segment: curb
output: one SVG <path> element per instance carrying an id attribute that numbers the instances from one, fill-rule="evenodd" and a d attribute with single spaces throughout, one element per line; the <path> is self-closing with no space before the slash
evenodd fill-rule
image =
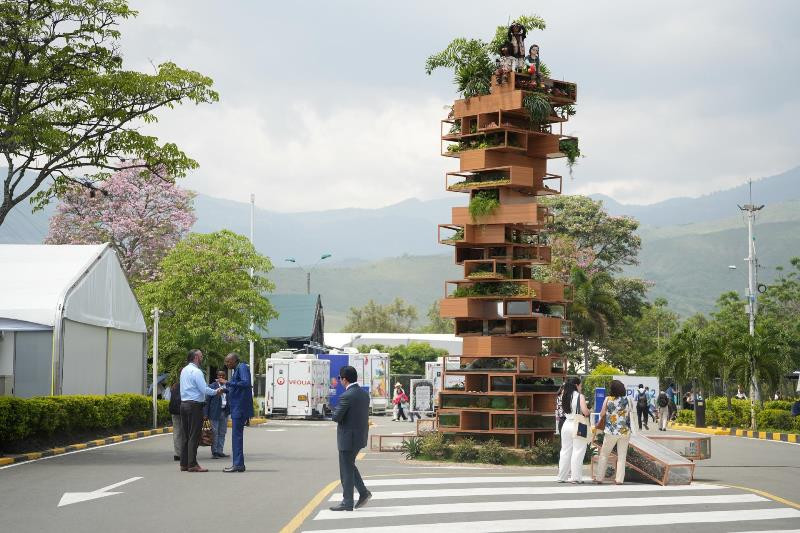
<path id="1" fill-rule="evenodd" d="M 800 443 L 800 435 L 796 434 L 792 434 L 760 431 L 744 430 L 736 428 L 722 428 L 713 426 L 705 428 L 698 428 L 693 426 L 681 424 L 670 424 L 669 427 L 673 429 L 690 431 L 700 433 L 723 436 L 734 436 L 758 439 L 763 440 L 769 440 L 794 443 Z"/>
<path id="2" fill-rule="evenodd" d="M 31 452 L 23 454 L 11 455 L 0 457 L 0 466 L 2 466 L 24 462 L 86 449 L 140 438 L 158 434 L 169 433 L 172 431 L 172 427 L 164 427 L 162 428 L 128 433 L 71 445 L 49 449 L 39 452 Z"/>
<path id="3" fill-rule="evenodd" d="M 31 452 L 22 454 L 8 455 L 0 457 L 0 466 L 5 466 L 63 454 L 105 445 L 127 441 L 159 434 L 172 433 L 172 426 L 123 434 L 66 446 L 53 448 L 39 452 Z M 250 427 L 267 423 L 267 418 L 250 418 Z"/>

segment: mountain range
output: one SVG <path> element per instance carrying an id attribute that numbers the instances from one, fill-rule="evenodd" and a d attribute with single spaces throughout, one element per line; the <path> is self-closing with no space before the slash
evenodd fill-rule
<path id="1" fill-rule="evenodd" d="M 314 265 L 323 253 L 333 257 L 317 265 L 312 274 L 312 290 L 322 292 L 328 330 L 336 330 L 344 324 L 347 308 L 364 304 L 369 298 L 384 302 L 399 296 L 417 306 L 422 316 L 431 302 L 442 296 L 444 280 L 459 278 L 459 271 L 452 263 L 451 248 L 437 244 L 437 224 L 449 221 L 450 207 L 466 204 L 466 195 L 451 194 L 446 198 L 427 200 L 409 199 L 383 208 L 356 208 L 286 213 L 255 209 L 255 247 L 271 257 L 276 268 L 271 274 L 279 292 L 299 292 L 305 290 L 305 277 L 299 268 L 284 261 L 292 257 L 300 265 Z M 605 195 L 594 195 L 611 215 L 628 215 L 638 219 L 643 243 L 638 266 L 629 268 L 626 273 L 644 278 L 652 284 L 651 296 L 664 296 L 681 315 L 710 311 L 717 296 L 725 290 L 742 290 L 746 283 L 746 269 L 742 259 L 747 253 L 746 227 L 738 206 L 749 202 L 749 185 L 744 185 L 694 198 L 674 198 L 648 205 L 623 204 Z M 776 266 L 785 265 L 792 256 L 800 255 L 800 167 L 752 182 L 753 202 L 767 205 L 758 217 L 757 243 L 762 279 L 769 282 Z M 198 220 L 193 231 L 208 232 L 224 228 L 247 235 L 249 231 L 250 204 L 198 194 L 194 201 Z M 0 243 L 36 243 L 42 241 L 53 206 L 32 214 L 26 204 L 14 209 L 0 229 Z"/>

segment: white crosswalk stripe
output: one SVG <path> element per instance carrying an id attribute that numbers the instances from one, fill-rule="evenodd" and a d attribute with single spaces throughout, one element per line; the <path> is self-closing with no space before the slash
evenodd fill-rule
<path id="1" fill-rule="evenodd" d="M 745 522 L 738 529 L 767 529 L 789 533 L 800 518 L 800 511 L 756 494 L 720 485 L 696 483 L 687 486 L 625 485 L 557 484 L 553 476 L 473 476 L 464 477 L 386 478 L 365 480 L 373 495 L 369 505 L 352 512 L 335 512 L 323 507 L 306 525 L 304 532 L 346 533 L 421 533 L 444 532 L 495 533 L 537 531 L 571 531 L 638 526 L 693 524 L 692 531 L 729 531 L 738 522 Z M 339 493 L 329 499 L 333 502 L 342 501 Z"/>

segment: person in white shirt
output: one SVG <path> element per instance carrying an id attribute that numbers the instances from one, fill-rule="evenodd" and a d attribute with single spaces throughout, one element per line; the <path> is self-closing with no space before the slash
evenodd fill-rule
<path id="1" fill-rule="evenodd" d="M 203 407 L 205 403 L 206 395 L 222 394 L 224 388 L 212 389 L 206 383 L 204 374 L 200 367 L 203 355 L 199 349 L 193 349 L 188 352 L 187 359 L 188 364 L 181 370 L 180 379 L 181 409 L 180 409 L 183 433 L 180 460 L 180 470 L 192 472 L 207 472 L 207 470 L 199 465 L 196 458 L 203 421 Z"/>

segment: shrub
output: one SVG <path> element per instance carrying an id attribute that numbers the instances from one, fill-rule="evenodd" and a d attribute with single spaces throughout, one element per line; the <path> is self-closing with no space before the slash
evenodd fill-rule
<path id="1" fill-rule="evenodd" d="M 432 432 L 421 437 L 421 454 L 433 459 L 443 459 L 447 457 L 449 451 L 449 447 L 445 441 L 444 434 L 437 432 Z"/>
<path id="2" fill-rule="evenodd" d="M 717 413 L 716 425 L 723 427 L 730 427 L 734 425 L 734 412 L 726 410 Z"/>
<path id="3" fill-rule="evenodd" d="M 682 409 L 677 412 L 677 422 L 681 424 L 685 424 L 694 425 L 695 421 L 695 415 L 693 410 Z"/>
<path id="4" fill-rule="evenodd" d="M 500 442 L 495 439 L 491 439 L 478 448 L 478 460 L 483 463 L 493 464 L 497 465 L 504 464 L 508 458 L 508 450 L 501 445 Z"/>
<path id="5" fill-rule="evenodd" d="M 800 415 L 796 416 L 795 415 L 793 422 L 793 430 L 799 432 L 800 432 Z"/>
<path id="6" fill-rule="evenodd" d="M 474 222 L 479 217 L 491 215 L 500 205 L 499 200 L 499 191 L 496 189 L 491 189 L 487 190 L 481 190 L 475 193 L 471 199 L 469 205 L 469 212 Z"/>
<path id="7" fill-rule="evenodd" d="M 465 438 L 452 446 L 451 450 L 453 459 L 458 462 L 472 462 L 476 460 L 478 456 L 478 452 L 475 446 L 475 441 L 470 438 Z"/>
<path id="8" fill-rule="evenodd" d="M 401 446 L 401 451 L 406 459 L 414 459 L 420 456 L 422 452 L 421 447 L 421 443 L 422 439 L 419 437 L 411 437 L 403 442 Z"/>
<path id="9" fill-rule="evenodd" d="M 784 400 L 773 400 L 764 402 L 764 409 L 775 409 L 780 410 L 791 411 L 792 406 L 793 402 Z"/>
<path id="10" fill-rule="evenodd" d="M 791 430 L 793 427 L 793 421 L 789 411 L 778 409 L 765 409 L 757 414 L 757 422 L 759 429 L 764 429 Z"/>
<path id="11" fill-rule="evenodd" d="M 534 442 L 534 446 L 526 451 L 523 459 L 526 464 L 535 465 L 548 465 L 557 464 L 559 460 L 560 446 L 556 440 L 550 440 L 540 439 Z"/>
<path id="12" fill-rule="evenodd" d="M 30 438 L 47 438 L 57 433 L 63 434 L 128 427 L 141 427 L 148 426 L 152 418 L 152 406 L 150 397 L 134 394 L 114 394 L 105 396 L 82 395 L 43 397 L 25 399 L 9 397 L 0 397 L 0 445 Z M 161 399 L 158 403 L 158 424 L 169 422 L 168 402 Z"/>
<path id="13" fill-rule="evenodd" d="M 718 397 L 707 400 L 706 405 L 706 418 L 708 423 L 728 427 L 736 427 L 745 428 L 750 427 L 750 404 L 749 400 L 744 400 L 732 399 L 730 410 L 727 405 L 727 399 L 724 397 Z M 756 415 L 761 409 L 757 403 L 755 407 Z"/>

